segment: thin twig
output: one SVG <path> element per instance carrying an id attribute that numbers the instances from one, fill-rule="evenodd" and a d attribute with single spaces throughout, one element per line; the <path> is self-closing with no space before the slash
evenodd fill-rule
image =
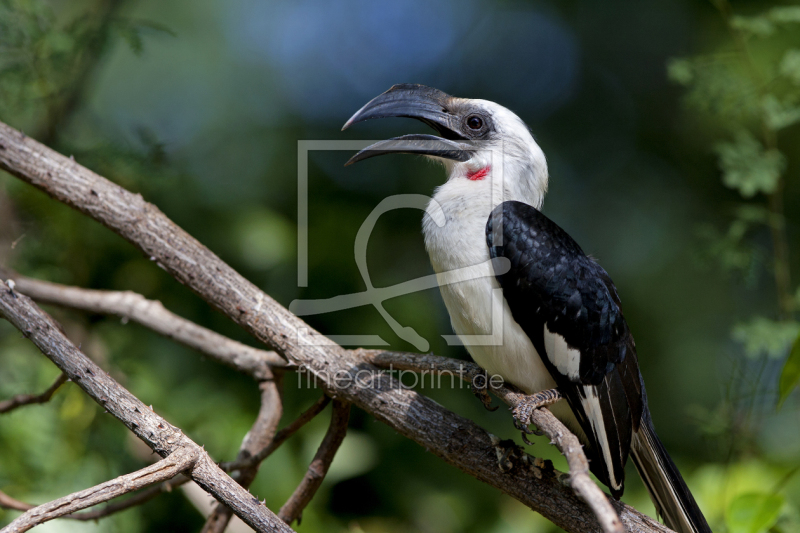
<path id="1" fill-rule="evenodd" d="M 350 411 L 350 403 L 334 400 L 332 410 L 331 422 L 324 438 L 306 472 L 303 479 L 287 502 L 282 507 L 277 515 L 289 525 L 296 520 L 300 524 L 303 511 L 313 498 L 322 483 L 337 452 L 346 435 Z"/>
<path id="2" fill-rule="evenodd" d="M 278 372 L 270 379 L 263 381 L 259 384 L 261 391 L 261 401 L 259 413 L 253 425 L 243 441 L 237 458 L 248 458 L 269 444 L 274 438 L 279 423 L 283 413 L 282 394 L 282 373 Z M 230 507 L 219 503 L 208 517 L 201 533 L 223 533 L 234 514 Z M 237 480 L 242 487 L 249 488 L 257 475 L 260 463 L 255 463 L 245 468 L 241 469 Z"/>
<path id="3" fill-rule="evenodd" d="M 145 503 L 165 492 L 170 492 L 175 488 L 179 487 L 190 481 L 188 477 L 181 475 L 164 482 L 157 486 L 146 489 L 126 499 L 109 504 L 104 507 L 94 510 L 85 512 L 68 514 L 58 518 L 69 519 L 81 521 L 94 521 Z M 37 506 L 17 500 L 0 491 L 0 508 L 21 511 L 27 511 Z"/>
<path id="4" fill-rule="evenodd" d="M 107 315 L 112 315 L 138 323 L 162 335 L 192 348 L 224 364 L 262 380 L 271 378 L 270 366 L 279 367 L 286 366 L 286 361 L 274 352 L 255 348 L 231 339 L 194 323 L 169 311 L 158 301 L 145 299 L 142 295 L 129 291 L 110 291 L 86 289 L 48 282 L 27 277 L 0 266 L 0 279 L 14 279 L 15 290 L 32 298 L 38 302 Z"/>
<path id="5" fill-rule="evenodd" d="M 66 375 L 62 373 L 48 389 L 42 393 L 38 395 L 23 394 L 17 395 L 7 400 L 0 402 L 0 414 L 9 412 L 17 408 L 25 405 L 46 403 L 50 400 L 58 388 L 65 383 L 68 379 Z"/>
<path id="6" fill-rule="evenodd" d="M 192 479 L 216 498 L 230 506 L 250 526 L 260 532 L 275 531 L 292 531 L 280 519 L 219 468 L 203 449 L 134 396 L 76 348 L 64 335 L 57 324 L 27 296 L 17 293 L 5 282 L 0 281 L 0 316 L 8 320 L 27 337 L 63 372 L 95 401 L 123 423 L 155 452 L 164 458 L 180 448 L 196 451 L 198 459 L 191 472 Z"/>
<path id="7" fill-rule="evenodd" d="M 133 473 L 121 476 L 91 488 L 71 494 L 29 510 L 2 529 L 0 533 L 21 533 L 50 520 L 78 511 L 109 500 L 130 492 L 170 479 L 193 466 L 197 460 L 199 455 L 196 449 L 180 447 L 173 451 L 170 455 L 154 464 Z"/>
<path id="8" fill-rule="evenodd" d="M 0 122 L 0 168 L 43 191 L 53 198 L 82 212 L 126 239 L 167 272 L 259 340 L 270 346 L 317 380 L 324 392 L 350 402 L 459 469 L 517 499 L 565 530 L 576 533 L 597 532 L 598 524 L 591 509 L 556 477 L 526 467 L 500 472 L 495 459 L 494 437 L 473 422 L 446 409 L 429 398 L 407 389 L 379 374 L 378 369 L 321 335 L 242 276 L 173 222 L 152 204 L 6 125 Z M 631 532 L 663 532 L 668 530 L 654 520 L 623 504 L 614 504 L 625 526 Z"/>
<path id="9" fill-rule="evenodd" d="M 314 404 L 301 414 L 291 423 L 277 432 L 271 442 L 257 453 L 250 457 L 240 458 L 233 462 L 221 463 L 219 467 L 228 472 L 234 471 L 250 467 L 256 464 L 260 464 L 276 450 L 289 438 L 324 409 L 331 400 L 329 396 L 321 396 Z"/>
<path id="10" fill-rule="evenodd" d="M 566 458 L 568 462 L 571 486 L 589 505 L 606 533 L 622 533 L 623 526 L 607 495 L 589 478 L 589 464 L 579 439 L 545 407 L 533 411 L 531 421 L 544 433 Z M 385 352 L 360 350 L 362 354 L 371 362 L 385 368 L 454 375 L 471 383 L 482 371 L 479 366 L 473 363 L 431 355 L 422 355 L 397 352 Z M 488 387 L 499 398 L 514 409 L 525 397 L 524 393 L 504 385 L 496 386 L 487 380 Z M 278 515 L 283 519 L 282 508 Z"/>

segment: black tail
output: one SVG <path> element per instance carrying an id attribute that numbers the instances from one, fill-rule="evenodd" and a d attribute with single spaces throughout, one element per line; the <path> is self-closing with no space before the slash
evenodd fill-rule
<path id="1" fill-rule="evenodd" d="M 663 519 L 666 525 L 679 533 L 712 533 L 710 527 L 674 463 L 656 434 L 648 411 L 645 409 L 639 430 L 634 433 L 632 445 L 632 457 L 635 465 L 650 494 L 658 513 Z"/>

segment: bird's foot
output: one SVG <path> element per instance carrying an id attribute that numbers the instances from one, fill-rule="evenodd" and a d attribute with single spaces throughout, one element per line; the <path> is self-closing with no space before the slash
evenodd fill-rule
<path id="1" fill-rule="evenodd" d="M 512 410 L 515 427 L 522 432 L 522 439 L 527 444 L 532 444 L 526 437 L 531 434 L 540 435 L 543 434 L 537 430 L 532 430 L 528 427 L 531 423 L 531 418 L 534 410 L 548 406 L 560 400 L 563 397 L 557 388 L 548 390 L 525 396 Z"/>
<path id="2" fill-rule="evenodd" d="M 482 369 L 480 373 L 475 375 L 471 382 L 471 391 L 483 404 L 486 409 L 490 411 L 497 411 L 498 406 L 491 407 L 492 400 L 488 392 L 488 386 L 489 382 L 487 372 Z"/>

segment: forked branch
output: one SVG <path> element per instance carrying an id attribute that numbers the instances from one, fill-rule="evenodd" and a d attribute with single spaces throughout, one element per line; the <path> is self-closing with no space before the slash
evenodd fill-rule
<path id="1" fill-rule="evenodd" d="M 67 376 L 62 373 L 57 378 L 51 386 L 45 391 L 38 395 L 23 394 L 15 396 L 7 400 L 0 402 L 0 414 L 11 411 L 19 407 L 32 404 L 40 404 L 48 402 L 52 397 L 58 388 L 67 381 Z"/>
<path id="2" fill-rule="evenodd" d="M 241 372 L 252 375 L 258 379 L 268 379 L 272 376 L 269 367 L 286 367 L 286 361 L 274 352 L 251 347 L 226 337 L 194 323 L 167 310 L 159 301 L 149 300 L 139 294 L 129 291 L 109 291 L 88 289 L 58 284 L 27 277 L 0 266 L 0 279 L 14 281 L 14 290 L 26 295 L 38 302 L 105 315 L 112 315 L 138 323 L 164 336 L 194 349 Z"/>
<path id="3" fill-rule="evenodd" d="M 312 499 L 321 485 L 328 471 L 338 449 L 346 436 L 351 404 L 334 399 L 330 425 L 323 440 L 318 449 L 301 482 L 287 502 L 280 509 L 278 516 L 288 524 L 292 524 L 296 519 L 299 525 L 302 516 L 302 512 Z"/>
<path id="4" fill-rule="evenodd" d="M 174 277 L 258 339 L 274 349 L 291 363 L 315 377 L 325 392 L 364 410 L 449 463 L 521 501 L 565 530 L 572 532 L 597 532 L 600 526 L 591 509 L 554 475 L 545 475 L 522 464 L 506 472 L 498 471 L 493 436 L 469 420 L 452 413 L 427 397 L 406 389 L 379 373 L 377 368 L 321 335 L 239 274 L 139 195 L 133 194 L 0 122 L 0 167 L 62 202 L 95 219 L 130 242 Z M 625 528 L 633 532 L 663 532 L 668 530 L 653 520 L 622 504 L 614 503 Z M 241 508 L 237 512 L 241 517 L 251 511 Z M 140 438 L 148 438 L 129 425 Z"/>
<path id="5" fill-rule="evenodd" d="M 136 398 L 81 352 L 65 337 L 58 325 L 31 300 L 27 296 L 17 293 L 5 282 L 0 281 L 0 316 L 8 320 L 37 346 L 46 356 L 95 401 L 123 423 L 155 452 L 165 458 L 179 449 L 195 452 L 197 457 L 190 475 L 193 480 L 216 498 L 232 508 L 247 524 L 258 531 L 292 531 L 276 515 L 259 503 L 243 488 L 221 470 L 202 448 Z"/>
<path id="6" fill-rule="evenodd" d="M 121 476 L 91 488 L 71 494 L 29 510 L 14 520 L 1 531 L 5 533 L 21 533 L 50 520 L 90 507 L 128 493 L 172 478 L 193 466 L 199 457 L 196 449 L 179 447 L 165 458 L 152 465 L 133 473 Z"/>
<path id="7" fill-rule="evenodd" d="M 160 485 L 143 490 L 132 496 L 126 499 L 112 503 L 101 508 L 79 513 L 72 513 L 58 517 L 82 521 L 94 521 L 145 503 L 165 492 L 169 492 L 191 480 L 189 478 L 182 475 L 161 483 Z M 15 510 L 24 512 L 33 509 L 37 506 L 17 500 L 0 491 L 0 508 Z"/>
<path id="8" fill-rule="evenodd" d="M 566 458 L 569 466 L 570 486 L 592 509 L 606 533 L 623 533 L 623 526 L 607 495 L 593 482 L 589 475 L 589 464 L 580 441 L 546 407 L 533 410 L 530 421 L 544 433 Z M 380 367 L 419 372 L 454 375 L 468 382 L 473 382 L 477 376 L 482 375 L 482 369 L 474 363 L 430 355 L 424 355 L 395 352 L 358 350 L 366 359 Z M 496 386 L 488 379 L 487 386 L 494 394 L 513 409 L 524 400 L 525 395 L 511 386 L 504 385 Z"/>

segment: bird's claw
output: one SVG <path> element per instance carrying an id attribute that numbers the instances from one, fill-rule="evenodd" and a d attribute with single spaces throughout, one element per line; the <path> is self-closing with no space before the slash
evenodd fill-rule
<path id="1" fill-rule="evenodd" d="M 528 445 L 533 444 L 527 439 L 527 435 L 542 435 L 543 433 L 537 429 L 533 430 L 528 427 L 532 422 L 531 420 L 534 410 L 550 405 L 561 399 L 561 393 L 556 389 L 552 389 L 526 396 L 512 409 L 513 421 L 516 428 L 522 432 L 522 440 Z"/>

